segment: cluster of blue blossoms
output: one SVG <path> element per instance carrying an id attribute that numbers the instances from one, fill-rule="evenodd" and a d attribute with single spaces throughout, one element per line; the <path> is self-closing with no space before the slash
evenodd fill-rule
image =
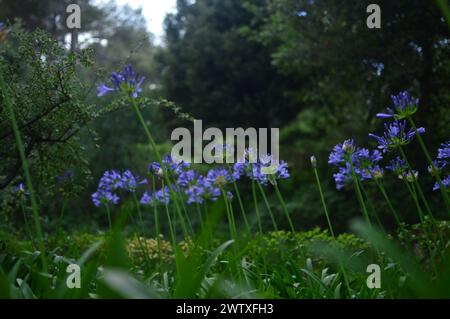
<path id="1" fill-rule="evenodd" d="M 143 184 L 147 184 L 147 180 L 134 176 L 130 170 L 125 170 L 122 174 L 118 171 L 114 170 L 107 170 L 101 178 L 99 182 L 97 191 L 91 195 L 93 203 L 97 206 L 108 203 L 117 204 L 120 199 L 116 192 L 120 191 L 131 192 L 133 193 L 137 191 L 138 186 Z"/>
<path id="2" fill-rule="evenodd" d="M 384 124 L 385 129 L 384 134 L 380 136 L 373 134 L 368 135 L 378 143 L 377 150 L 371 151 L 365 148 L 358 148 L 353 140 L 347 140 L 342 143 L 335 146 L 329 157 L 329 164 L 339 168 L 338 172 L 333 175 L 338 190 L 342 189 L 345 185 L 351 181 L 353 176 L 362 181 L 379 178 L 383 177 L 384 169 L 380 166 L 380 162 L 383 158 L 383 154 L 400 148 L 409 144 L 415 137 L 415 130 L 407 127 L 406 118 L 413 115 L 417 111 L 419 103 L 419 99 L 413 97 L 405 91 L 391 97 L 394 106 L 387 108 L 387 113 L 378 113 L 377 117 L 385 119 L 392 119 L 392 122 Z M 406 162 L 401 157 L 396 157 L 384 168 L 391 171 L 401 179 L 405 179 L 411 182 L 418 177 L 418 172 L 413 170 L 409 170 Z M 448 159 L 450 156 L 450 142 L 442 143 L 442 147 L 438 150 L 438 157 L 434 165 L 441 171 L 448 165 Z M 449 187 L 450 177 L 448 175 L 443 181 L 444 186 Z M 424 134 L 426 130 L 422 127 L 418 127 L 416 133 Z M 436 183 L 434 190 L 438 189 L 439 185 Z"/>
<path id="3" fill-rule="evenodd" d="M 129 91 L 135 99 L 137 98 L 139 93 L 142 91 L 141 85 L 142 85 L 145 79 L 144 77 L 139 77 L 137 73 L 133 71 L 132 67 L 129 63 L 122 71 L 118 72 L 113 72 L 111 75 L 111 85 L 113 86 L 108 86 L 104 83 L 100 83 L 97 87 L 97 96 L 103 96 L 112 92 Z"/>
<path id="4" fill-rule="evenodd" d="M 163 180 L 165 173 L 173 183 L 169 187 L 167 185 L 156 190 L 145 190 L 140 198 L 140 204 L 154 206 L 160 204 L 169 204 L 174 192 L 183 197 L 187 204 L 201 204 L 208 200 L 216 201 L 224 192 L 229 199 L 233 198 L 232 192 L 226 190 L 228 185 L 244 177 L 247 177 L 263 185 L 274 183 L 279 179 L 286 179 L 290 177 L 287 162 L 281 161 L 275 165 L 276 169 L 270 174 L 264 172 L 264 167 L 268 167 L 272 161 L 270 156 L 264 157 L 256 163 L 251 163 L 247 160 L 233 164 L 228 167 L 219 167 L 211 169 L 204 175 L 193 169 L 189 163 L 177 161 L 168 155 L 163 158 L 162 163 L 154 162 L 148 165 L 148 174 L 157 180 Z M 135 177 L 129 169 L 122 173 L 115 170 L 107 170 L 99 181 L 97 192 L 92 194 L 92 201 L 97 206 L 104 204 L 118 204 L 120 192 L 129 192 L 136 193 L 140 185 L 144 187 L 149 183 L 146 178 Z"/>
<path id="5" fill-rule="evenodd" d="M 349 139 L 335 146 L 329 157 L 329 164 L 333 165 L 339 168 L 337 173 L 333 174 L 336 184 L 336 188 L 339 190 L 343 188 L 352 178 L 353 174 L 362 181 L 383 176 L 383 169 L 378 164 L 382 158 L 381 152 L 377 150 L 371 151 L 365 148 L 357 147 L 352 139 Z"/>
<path id="6" fill-rule="evenodd" d="M 440 173 L 446 170 L 447 172 L 449 171 L 450 163 L 450 141 L 449 141 L 442 143 L 440 148 L 438 149 L 438 153 L 437 158 L 433 163 L 433 164 L 437 169 L 439 173 Z M 442 183 L 446 188 L 450 188 L 450 175 L 448 172 L 447 175 L 442 179 Z M 436 190 L 440 189 L 439 188 L 439 184 L 436 182 L 433 189 Z"/>

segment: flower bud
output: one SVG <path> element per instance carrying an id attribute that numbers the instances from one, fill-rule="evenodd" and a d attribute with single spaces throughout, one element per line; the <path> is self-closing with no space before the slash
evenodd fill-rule
<path id="1" fill-rule="evenodd" d="M 315 156 L 314 155 L 310 157 L 310 161 L 313 168 L 316 168 L 317 166 L 317 160 Z"/>

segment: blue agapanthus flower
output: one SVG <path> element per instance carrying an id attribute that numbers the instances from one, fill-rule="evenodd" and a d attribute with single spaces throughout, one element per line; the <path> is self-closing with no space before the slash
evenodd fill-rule
<path id="1" fill-rule="evenodd" d="M 446 188 L 447 190 L 450 189 L 450 175 L 446 176 L 443 180 L 442 178 L 442 183 L 445 189 Z M 433 190 L 435 191 L 439 189 L 440 187 L 438 182 L 437 181 L 434 185 Z"/>
<path id="2" fill-rule="evenodd" d="M 107 170 L 101 178 L 99 182 L 98 188 L 101 189 L 108 190 L 110 191 L 122 188 L 123 184 L 122 176 L 119 171 L 115 170 Z"/>
<path id="3" fill-rule="evenodd" d="M 442 143 L 438 151 L 437 159 L 433 161 L 433 165 L 437 168 L 438 172 L 445 172 L 450 165 L 450 141 L 445 141 L 447 142 Z M 447 175 L 446 177 L 442 179 L 442 183 L 444 187 L 444 188 L 449 189 L 450 187 L 450 175 Z M 437 181 L 434 185 L 433 190 L 437 190 L 440 188 L 438 183 Z M 432 168 L 429 167 L 429 169 L 430 173 L 434 174 L 435 173 Z"/>
<path id="4" fill-rule="evenodd" d="M 221 188 L 223 187 L 234 180 L 232 174 L 230 174 L 230 171 L 225 168 L 221 167 L 220 168 L 210 169 L 206 175 L 206 179 L 218 187 Z"/>
<path id="5" fill-rule="evenodd" d="M 264 185 L 268 184 L 269 182 L 273 184 L 279 179 L 288 179 L 290 175 L 287 162 L 280 160 L 276 160 L 269 154 L 263 156 L 257 157 L 256 153 L 253 149 L 249 148 L 245 150 L 245 159 L 239 159 L 238 162 L 233 165 L 232 170 L 232 176 L 234 180 L 239 180 L 241 177 L 246 176 L 252 180 Z"/>
<path id="6" fill-rule="evenodd" d="M 121 191 L 135 192 L 139 185 L 146 184 L 148 180 L 144 179 L 141 179 L 133 174 L 130 170 L 126 170 L 122 173 L 116 170 L 107 170 L 100 179 L 97 190 L 96 192 L 92 194 L 92 200 L 95 205 L 98 206 L 103 203 L 104 204 L 108 203 L 117 204 L 120 198 L 116 193 L 118 191 L 123 190 Z"/>
<path id="7" fill-rule="evenodd" d="M 182 188 L 186 187 L 193 183 L 196 179 L 198 176 L 197 172 L 195 170 L 191 169 L 190 170 L 184 171 L 179 174 L 177 180 L 177 185 Z"/>
<path id="8" fill-rule="evenodd" d="M 173 158 L 169 155 L 167 155 L 162 159 L 162 163 L 156 162 L 156 161 L 148 165 L 149 172 L 150 172 L 156 176 L 161 177 L 163 176 L 164 172 L 168 172 L 173 175 L 178 176 L 183 172 L 187 170 L 190 166 L 190 164 L 186 162 L 182 161 L 179 161 Z"/>
<path id="9" fill-rule="evenodd" d="M 109 170 L 104 173 L 99 182 L 97 191 L 92 194 L 91 196 L 93 203 L 97 206 L 101 206 L 101 204 L 105 204 L 109 203 L 116 204 L 118 203 L 120 199 L 118 195 L 113 192 L 120 189 L 124 186 L 122 176 L 119 171 L 113 170 Z"/>
<path id="10" fill-rule="evenodd" d="M 442 143 L 440 148 L 438 150 L 438 154 L 437 158 L 441 160 L 448 159 L 450 159 L 450 141 L 449 141 Z"/>
<path id="11" fill-rule="evenodd" d="M 419 99 L 414 97 L 407 91 L 403 91 L 396 95 L 392 95 L 391 98 L 393 105 L 392 107 L 387 108 L 387 113 L 378 113 L 376 117 L 383 118 L 391 118 L 402 119 L 408 117 L 412 115 L 417 111 L 419 104 Z"/>
<path id="12" fill-rule="evenodd" d="M 238 162 L 234 164 L 232 168 L 232 172 L 234 180 L 239 180 L 241 177 L 246 175 L 246 172 L 248 168 L 249 167 L 248 162 Z"/>
<path id="13" fill-rule="evenodd" d="M 418 178 L 418 172 L 414 170 L 410 171 L 407 164 L 402 158 L 398 157 L 397 157 L 392 160 L 391 160 L 389 165 L 385 168 L 391 171 L 396 175 L 397 175 L 399 179 L 405 179 L 409 182 L 413 182 L 414 180 Z"/>
<path id="14" fill-rule="evenodd" d="M 337 173 L 333 174 L 334 179 L 338 190 L 342 189 L 347 184 L 353 180 L 353 172 L 360 181 L 368 180 L 374 178 L 381 178 L 383 174 L 383 171 L 378 164 L 382 157 L 381 152 L 377 150 L 371 151 L 365 148 L 360 148 L 356 146 L 354 140 L 350 139 L 334 146 L 333 150 L 330 154 L 328 163 L 339 168 Z"/>
<path id="15" fill-rule="evenodd" d="M 389 165 L 386 166 L 386 170 L 387 169 L 391 171 L 395 174 L 397 175 L 401 175 L 406 171 L 408 170 L 408 167 L 406 163 L 401 157 L 397 156 L 397 157 L 391 160 Z"/>
<path id="16" fill-rule="evenodd" d="M 108 86 L 104 83 L 100 83 L 97 88 L 98 96 L 103 96 L 109 93 L 114 92 L 130 92 L 134 98 L 137 98 L 139 93 L 142 91 L 141 85 L 143 84 L 145 77 L 139 77 L 138 74 L 133 71 L 131 64 L 128 64 L 122 71 L 118 72 L 113 72 L 111 75 L 111 86 Z"/>
<path id="17" fill-rule="evenodd" d="M 141 179 L 138 177 L 134 176 L 132 172 L 130 170 L 126 170 L 121 176 L 121 180 L 122 182 L 120 186 L 122 190 L 130 191 L 131 192 L 135 192 L 139 184 L 140 185 L 147 184 L 147 180 L 145 179 Z"/>
<path id="18" fill-rule="evenodd" d="M 352 181 L 352 171 L 350 163 L 346 162 L 343 166 L 339 167 L 338 172 L 333 174 L 333 177 L 335 181 L 337 191 L 338 190 L 340 190 L 344 188 L 348 183 Z"/>
<path id="19" fill-rule="evenodd" d="M 204 176 L 199 176 L 194 183 L 190 185 L 185 189 L 185 193 L 187 197 L 187 203 L 190 204 L 196 203 L 201 204 L 206 200 L 216 201 L 221 194 L 221 190 L 219 186 L 217 186 L 215 182 L 208 178 Z"/>
<path id="20" fill-rule="evenodd" d="M 396 120 L 391 123 L 385 123 L 385 131 L 382 137 L 371 133 L 368 136 L 374 139 L 378 142 L 378 148 L 385 152 L 389 151 L 408 144 L 414 139 L 415 132 L 412 128 L 408 130 L 406 125 L 406 121 L 400 121 Z M 425 134 L 425 128 L 421 127 L 416 130 L 420 134 Z"/>
<path id="21" fill-rule="evenodd" d="M 355 141 L 351 139 L 347 139 L 349 140 L 346 140 L 342 143 L 338 144 L 333 147 L 333 151 L 330 154 L 328 163 L 335 166 L 339 166 L 344 163 L 350 161 L 354 155 L 356 150 Z"/>
<path id="22" fill-rule="evenodd" d="M 159 204 L 163 204 L 168 205 L 170 202 L 170 191 L 169 189 L 166 185 L 165 187 L 151 193 L 149 192 L 145 192 L 142 196 L 140 200 L 140 203 L 144 205 L 149 205 L 153 207 Z"/>
<path id="23" fill-rule="evenodd" d="M 102 189 L 98 189 L 96 192 L 91 195 L 92 200 L 95 206 L 99 207 L 103 204 L 104 205 L 110 203 L 114 204 L 114 205 L 118 204 L 119 200 L 120 200 L 119 196 L 110 191 Z"/>
<path id="24" fill-rule="evenodd" d="M 441 171 L 445 168 L 449 166 L 450 162 L 450 141 L 448 141 L 441 144 L 440 148 L 438 148 L 438 154 L 436 159 L 432 161 L 432 163 L 435 169 L 440 172 Z M 429 173 L 433 175 L 435 174 L 433 167 L 430 165 L 428 168 Z"/>

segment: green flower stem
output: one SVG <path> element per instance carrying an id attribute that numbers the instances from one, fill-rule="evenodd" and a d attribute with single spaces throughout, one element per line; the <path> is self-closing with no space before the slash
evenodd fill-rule
<path id="1" fill-rule="evenodd" d="M 236 181 L 233 181 L 233 185 L 236 195 L 239 205 L 242 215 L 247 232 L 250 233 L 251 231 L 251 229 L 248 221 L 247 216 L 240 194 Z"/>
<path id="2" fill-rule="evenodd" d="M 158 211 L 156 203 L 154 203 L 153 208 L 154 212 L 155 230 L 156 239 L 157 243 L 158 255 L 159 263 L 159 267 L 161 267 L 162 263 L 161 243 L 160 236 L 160 231 L 159 220 Z M 153 193 L 156 189 L 156 183 L 154 175 L 152 178 L 152 187 Z"/>
<path id="3" fill-rule="evenodd" d="M 282 207 L 282 209 L 286 217 L 289 224 L 290 229 L 293 234 L 295 233 L 295 228 L 291 219 L 284 200 L 277 184 L 275 180 L 274 186 L 276 195 Z"/>
<path id="4" fill-rule="evenodd" d="M 203 232 L 203 218 L 200 205 L 198 204 L 200 203 L 196 203 L 196 208 L 198 216 L 199 221 L 200 231 Z"/>
<path id="5" fill-rule="evenodd" d="M 164 181 L 162 184 L 162 188 L 164 201 L 165 210 L 166 212 L 166 216 L 168 221 L 171 238 L 174 251 L 175 252 L 177 248 L 176 245 L 176 237 L 175 232 L 173 226 L 172 217 L 171 219 L 169 208 L 167 203 L 166 205 L 166 194 L 164 185 Z"/>
<path id="6" fill-rule="evenodd" d="M 109 229 L 110 234 L 112 231 L 112 223 L 110 209 L 108 204 L 105 204 L 105 206 L 107 214 Z"/>
<path id="7" fill-rule="evenodd" d="M 32 182 L 31 176 L 27 159 L 25 155 L 24 145 L 21 136 L 17 121 L 8 92 L 6 86 L 2 72 L 0 70 L 0 87 L 3 94 L 3 103 L 9 116 L 14 133 L 14 135 L 20 158 L 25 177 L 26 185 L 30 194 L 30 198 L 31 202 L 37 240 L 39 249 L 41 253 L 42 264 L 44 272 L 47 272 L 48 268 L 46 256 L 46 251 L 44 243 L 42 229 L 40 219 L 39 211 Z"/>
<path id="8" fill-rule="evenodd" d="M 375 219 L 379 228 L 384 232 L 385 232 L 385 230 L 380 220 L 378 215 L 375 210 L 374 206 L 367 193 L 365 190 L 365 188 L 361 181 L 358 181 L 362 193 L 364 198 L 366 198 L 367 203 L 370 209 L 371 214 Z"/>
<path id="9" fill-rule="evenodd" d="M 226 210 L 229 227 L 230 234 L 230 238 L 233 240 L 236 240 L 236 234 L 237 236 L 236 227 L 234 224 L 232 214 L 229 205 L 230 204 L 226 194 L 224 190 L 222 188 L 221 190 L 222 196 L 224 201 Z"/>
<path id="10" fill-rule="evenodd" d="M 415 191 L 412 185 L 409 185 L 409 182 L 405 179 L 404 178 L 404 182 L 407 187 L 410 194 L 413 199 L 417 209 L 419 216 L 420 221 L 423 223 L 424 221 L 424 215 Z"/>
<path id="11" fill-rule="evenodd" d="M 376 178 L 373 178 L 376 184 L 383 196 L 386 201 L 387 204 L 396 221 L 398 226 L 402 225 L 401 224 L 401 220 L 399 216 L 393 206 L 391 201 L 388 196 L 386 192 L 383 184 L 382 181 Z"/>
<path id="12" fill-rule="evenodd" d="M 353 165 L 350 160 L 351 171 L 353 182 L 355 186 L 356 191 L 358 200 L 363 213 L 363 215 L 367 222 L 369 226 L 372 226 L 368 213 L 362 194 L 357 176 L 356 176 Z"/>
<path id="13" fill-rule="evenodd" d="M 321 201 L 326 217 L 331 236 L 337 245 L 337 240 L 335 236 L 335 235 L 329 215 L 322 188 L 318 172 L 316 167 L 313 167 L 313 168 L 315 175 L 316 181 L 320 195 Z M 341 271 L 348 291 L 350 292 L 351 290 L 347 274 L 343 265 L 343 263 L 340 257 L 339 258 L 339 266 Z"/>
<path id="14" fill-rule="evenodd" d="M 237 228 L 235 220 L 233 207 L 232 202 L 227 196 L 227 199 L 229 203 L 230 215 L 232 220 L 234 231 L 237 237 L 238 232 L 237 234 Z"/>
<path id="15" fill-rule="evenodd" d="M 162 158 L 160 155 L 151 133 L 146 124 L 135 98 L 130 95 L 130 99 L 132 103 L 133 107 L 142 126 L 145 132 L 153 151 L 157 158 L 158 163 L 162 166 Z M 180 220 L 181 225 L 184 235 L 185 239 L 189 238 L 188 233 L 182 212 L 180 206 L 178 199 L 177 193 L 174 191 L 169 178 L 166 173 L 162 175 L 169 189 L 171 194 L 174 194 L 174 202 L 177 213 Z"/>
<path id="16" fill-rule="evenodd" d="M 333 238 L 335 238 L 335 234 L 333 230 L 327 207 L 325 201 L 323 191 L 322 189 L 320 180 L 317 169 L 318 168 L 314 167 L 313 168 L 315 175 L 317 185 L 320 195 L 321 201 L 325 214 L 330 232 Z"/>
<path id="17" fill-rule="evenodd" d="M 263 200 L 265 204 L 269 214 L 275 231 L 278 231 L 278 227 L 272 211 L 266 195 L 264 190 L 260 183 L 257 183 L 258 187 L 263 198 Z"/>
<path id="18" fill-rule="evenodd" d="M 414 173 L 413 172 L 412 167 L 409 162 L 407 157 L 402 147 L 399 147 L 399 151 L 402 157 L 406 163 L 409 171 L 411 175 L 413 182 L 414 183 L 416 187 L 420 197 L 423 203 L 424 204 L 428 214 L 434 219 L 429 205 L 424 195 L 420 185 L 417 180 Z"/>
<path id="19" fill-rule="evenodd" d="M 422 149 L 423 153 L 424 153 L 429 164 L 437 181 L 445 204 L 447 209 L 448 214 L 450 215 L 450 202 L 448 194 L 445 187 L 442 182 L 442 180 L 437 169 L 434 165 L 431 157 L 423 140 L 421 135 L 418 131 L 414 121 L 413 121 L 412 117 L 408 117 L 410 124 L 413 128 L 417 137 L 418 142 Z"/>
<path id="20" fill-rule="evenodd" d="M 252 193 L 254 201 L 255 211 L 257 217 L 258 229 L 260 234 L 262 234 L 262 225 L 260 213 L 258 203 L 256 191 L 255 181 L 253 179 L 252 181 Z"/>
<path id="21" fill-rule="evenodd" d="M 139 223 L 141 230 L 142 235 L 145 239 L 145 233 L 144 220 L 142 214 L 141 207 L 140 209 L 140 204 L 134 191 L 133 194 L 133 199 L 135 203 L 137 212 L 138 212 Z M 147 265 L 147 269 L 150 269 L 151 265 L 149 257 L 150 252 L 149 251 L 147 245 L 142 243 L 140 236 L 138 236 L 138 242 L 141 247 L 141 250 L 144 252 Z"/>
<path id="22" fill-rule="evenodd" d="M 233 187 L 236 194 L 241 212 L 247 232 L 250 234 L 251 230 L 244 207 L 240 194 L 237 184 L 234 178 L 233 179 Z M 230 166 L 228 164 L 228 168 L 230 176 L 233 176 Z"/>
<path id="23" fill-rule="evenodd" d="M 36 244 L 32 235 L 29 225 L 28 219 L 25 208 L 24 201 L 22 198 L 21 203 L 21 210 L 23 215 L 25 227 L 26 234 L 30 240 L 34 248 L 36 248 Z"/>
<path id="24" fill-rule="evenodd" d="M 188 231 L 190 232 L 191 237 L 195 236 L 194 235 L 194 230 L 193 225 L 189 216 L 189 213 L 187 208 L 184 202 L 185 201 L 180 201 L 181 203 L 182 208 L 184 215 L 185 218 L 187 222 Z"/>

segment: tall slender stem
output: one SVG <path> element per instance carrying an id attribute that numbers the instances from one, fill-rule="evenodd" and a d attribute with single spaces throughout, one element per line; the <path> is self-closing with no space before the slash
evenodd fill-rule
<path id="1" fill-rule="evenodd" d="M 269 203 L 264 190 L 260 183 L 257 183 L 258 187 L 263 198 L 263 200 L 265 204 L 269 214 L 275 231 L 279 230 L 278 229 L 278 227 L 272 211 Z"/>
<path id="2" fill-rule="evenodd" d="M 28 220 L 26 212 L 24 203 L 24 199 L 21 199 L 21 210 L 23 215 L 25 228 L 26 233 L 34 248 L 35 246 L 35 242 L 34 242 L 32 234 L 30 229 Z"/>
<path id="3" fill-rule="evenodd" d="M 110 211 L 109 206 L 108 204 L 105 204 L 105 206 L 107 214 L 109 229 L 110 234 L 112 231 L 112 224 L 111 215 Z"/>
<path id="4" fill-rule="evenodd" d="M 415 134 L 424 154 L 425 154 L 428 163 L 433 171 L 434 176 L 435 176 L 437 181 L 443 198 L 447 209 L 447 211 L 450 216 L 450 202 L 448 194 L 444 185 L 443 184 L 438 171 L 434 164 L 425 144 L 420 133 L 418 131 L 414 121 L 413 121 L 412 117 L 408 117 L 408 119 L 415 132 Z"/>
<path id="5" fill-rule="evenodd" d="M 360 183 L 360 188 L 363 195 L 367 202 L 370 209 L 371 214 L 375 219 L 379 228 L 384 232 L 385 232 L 385 230 L 381 222 L 372 202 L 367 193 L 364 186 L 361 181 L 358 180 L 359 185 Z"/>
<path id="6" fill-rule="evenodd" d="M 288 211 L 284 200 L 277 184 L 275 180 L 274 186 L 276 195 L 282 207 L 282 209 L 286 217 L 292 233 L 295 233 L 295 228 L 291 219 Z"/>
<path id="7" fill-rule="evenodd" d="M 248 221 L 246 213 L 240 194 L 237 184 L 234 178 L 233 179 L 233 187 L 236 194 L 241 212 L 247 232 L 250 233 L 251 229 L 249 224 Z M 228 165 L 228 169 L 231 177 L 233 175 L 230 167 Z"/>
<path id="8" fill-rule="evenodd" d="M 153 208 L 154 212 L 155 230 L 157 245 L 158 252 L 159 266 L 163 265 L 162 264 L 161 246 L 160 233 L 159 219 L 157 206 L 156 203 L 154 203 Z M 153 175 L 152 180 L 152 189 L 153 193 L 156 189 L 156 185 L 155 178 Z"/>
<path id="9" fill-rule="evenodd" d="M 231 239 L 236 240 L 236 234 L 237 234 L 235 226 L 233 221 L 232 214 L 230 210 L 229 203 L 227 196 L 224 190 L 222 189 L 221 188 L 221 193 L 225 204 L 228 221 L 229 226 L 230 234 Z"/>
<path id="10" fill-rule="evenodd" d="M 386 201 L 387 204 L 396 221 L 399 227 L 401 224 L 401 220 L 399 216 L 393 206 L 386 192 L 383 184 L 382 181 L 378 180 L 377 178 L 373 178 L 376 184 L 383 196 Z"/>
<path id="11" fill-rule="evenodd" d="M 421 199 L 427 211 L 431 218 L 434 218 L 427 200 L 426 199 L 421 188 L 420 184 L 419 184 L 410 164 L 406 155 L 402 147 L 399 147 L 399 151 L 402 157 L 406 163 L 413 182 L 415 185 Z"/>
<path id="12" fill-rule="evenodd" d="M 142 214 L 142 213 L 139 202 L 135 193 L 134 191 L 133 193 L 133 199 L 135 203 L 138 214 L 139 222 L 141 230 L 140 229 L 141 233 L 145 241 L 145 233 L 144 220 Z M 145 259 L 147 264 L 147 268 L 150 269 L 150 262 L 149 255 L 150 255 L 147 244 L 145 243 L 143 244 L 141 240 L 140 236 L 138 236 L 138 240 L 139 244 L 141 247 L 141 249 L 145 255 Z"/>
<path id="13" fill-rule="evenodd" d="M 176 246 L 176 235 L 173 226 L 172 217 L 171 219 L 170 213 L 166 199 L 166 194 L 164 184 L 164 182 L 163 181 L 162 187 L 164 203 L 166 214 L 166 216 L 168 220 L 169 228 L 172 242 L 174 251 L 175 252 L 177 247 Z"/>
<path id="14" fill-rule="evenodd" d="M 361 191 L 358 179 L 355 173 L 353 164 L 350 160 L 351 172 L 352 178 L 354 183 L 357 195 L 358 200 L 363 213 L 363 215 L 367 222 L 370 227 L 371 225 L 371 223 L 367 210 Z"/>
<path id="15" fill-rule="evenodd" d="M 196 203 L 196 208 L 198 216 L 200 229 L 201 233 L 203 230 L 203 218 L 200 205 L 199 203 Z"/>
<path id="16" fill-rule="evenodd" d="M 424 215 L 422 209 L 418 200 L 417 195 L 412 185 L 410 186 L 408 181 L 405 179 L 404 178 L 404 182 L 407 187 L 410 194 L 413 199 L 417 209 L 419 216 L 420 221 L 423 223 L 424 221 Z"/>
<path id="17" fill-rule="evenodd" d="M 331 222 L 328 211 L 325 201 L 323 191 L 321 185 L 320 179 L 316 167 L 313 167 L 313 168 L 315 175 L 316 181 L 320 195 L 321 201 L 325 214 L 330 232 L 333 238 L 335 237 L 335 236 Z"/>
<path id="18" fill-rule="evenodd" d="M 252 181 L 252 193 L 254 201 L 255 212 L 257 217 L 258 229 L 260 234 L 262 234 L 262 225 L 260 213 L 258 203 L 256 191 L 255 181 L 253 179 Z"/>
<path id="19" fill-rule="evenodd" d="M 322 204 L 326 217 L 330 232 L 331 235 L 335 243 L 337 244 L 337 242 L 328 211 L 323 192 L 318 172 L 316 167 L 314 166 L 313 165 L 314 174 L 315 172 L 316 181 L 320 195 L 321 200 Z M 339 266 L 344 278 L 345 283 L 348 291 L 350 292 L 350 286 L 347 274 L 343 265 L 343 263 L 340 257 L 339 258 Z"/>

